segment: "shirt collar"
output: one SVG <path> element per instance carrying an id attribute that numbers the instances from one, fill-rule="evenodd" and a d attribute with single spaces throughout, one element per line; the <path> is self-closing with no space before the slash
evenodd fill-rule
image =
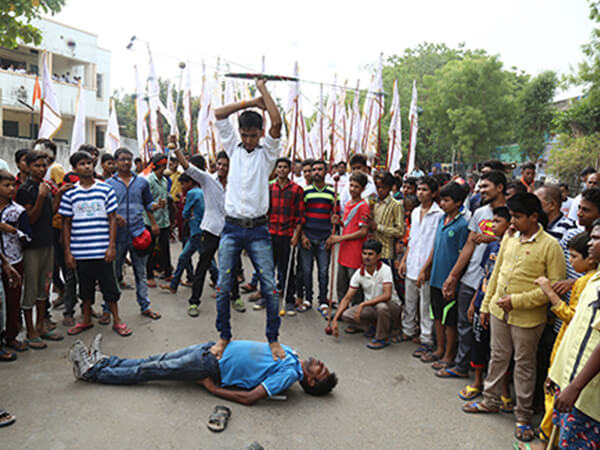
<path id="1" fill-rule="evenodd" d="M 553 227 L 558 223 L 560 222 L 560 220 L 565 216 L 561 213 L 559 213 L 559 216 L 552 222 L 548 225 L 548 229 L 552 228 Z"/>
<path id="2" fill-rule="evenodd" d="M 365 274 L 369 274 L 368 273 L 364 264 L 361 264 L 360 270 L 360 274 L 361 276 L 365 276 Z M 377 265 L 376 269 L 373 274 L 373 275 L 380 270 L 383 263 L 381 260 L 380 260 Z M 371 274 L 370 276 L 372 276 Z"/>
<path id="3" fill-rule="evenodd" d="M 540 233 L 543 229 L 541 225 L 538 225 L 539 227 L 535 234 L 533 235 L 525 241 L 521 242 L 520 239 L 520 233 L 518 230 L 516 234 L 515 232 L 515 237 L 519 239 L 519 242 L 523 243 L 527 243 L 534 242 Z"/>

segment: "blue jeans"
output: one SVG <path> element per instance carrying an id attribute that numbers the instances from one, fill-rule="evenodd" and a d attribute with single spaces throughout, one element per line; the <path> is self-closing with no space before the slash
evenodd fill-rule
<path id="1" fill-rule="evenodd" d="M 192 256 L 196 252 L 200 252 L 201 238 L 201 233 L 197 233 L 194 235 L 190 236 L 188 240 L 187 240 L 181 253 L 179 256 L 177 266 L 170 284 L 170 288 L 174 290 L 178 288 L 183 271 L 190 265 Z"/>
<path id="2" fill-rule="evenodd" d="M 173 352 L 154 355 L 143 359 L 124 359 L 114 356 L 102 360 L 96 364 L 86 373 L 85 378 L 89 380 L 105 384 L 134 384 L 154 380 L 166 380 L 195 381 L 210 377 L 218 384 L 220 380 L 220 373 L 218 363 L 214 355 L 210 354 L 210 348 L 214 345 L 214 341 L 203 344 L 193 345 Z"/>
<path id="3" fill-rule="evenodd" d="M 148 291 L 146 273 L 146 267 L 148 256 L 139 256 L 133 248 L 131 239 L 128 233 L 119 233 L 117 237 L 115 267 L 117 280 L 122 280 L 122 270 L 125 257 L 129 251 L 134 272 L 136 289 L 136 298 L 142 313 L 150 309 L 150 301 L 148 295 Z M 103 312 L 109 312 L 108 304 L 104 301 L 103 308 Z"/>
<path id="4" fill-rule="evenodd" d="M 325 249 L 326 240 L 310 240 L 311 247 L 308 250 L 303 247 L 300 248 L 300 256 L 304 281 L 304 287 L 306 291 L 306 300 L 312 304 L 313 292 L 313 283 L 312 279 L 313 269 L 313 260 L 315 257 L 317 261 L 318 273 L 319 297 L 319 304 L 327 304 L 329 274 L 330 250 Z"/>
<path id="5" fill-rule="evenodd" d="M 232 336 L 230 322 L 230 294 L 234 282 L 238 283 L 236 277 L 238 262 L 242 249 L 246 250 L 254 266 L 259 273 L 262 294 L 266 302 L 267 313 L 266 334 L 269 343 L 277 341 L 280 323 L 279 310 L 279 295 L 274 278 L 274 266 L 271 239 L 266 225 L 250 228 L 245 228 L 230 222 L 226 222 L 219 244 L 219 275 L 217 291 L 217 315 L 216 326 L 221 338 L 225 340 L 230 340 Z"/>

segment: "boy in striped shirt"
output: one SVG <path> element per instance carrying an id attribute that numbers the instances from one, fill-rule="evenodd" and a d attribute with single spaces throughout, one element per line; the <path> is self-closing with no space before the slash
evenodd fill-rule
<path id="1" fill-rule="evenodd" d="M 105 183 L 94 179 L 93 157 L 85 151 L 77 151 L 70 157 L 70 162 L 80 181 L 62 197 L 59 212 L 63 217 L 62 228 L 65 252 L 65 260 L 68 268 L 76 270 L 79 282 L 79 295 L 83 303 L 83 320 L 68 330 L 68 335 L 75 335 L 92 327 L 91 308 L 94 301 L 95 287 L 97 282 L 113 316 L 114 330 L 121 336 L 131 335 L 131 330 L 119 318 L 117 303 L 120 295 L 115 276 L 113 265 L 116 254 L 116 219 L 117 199 L 112 187 Z"/>

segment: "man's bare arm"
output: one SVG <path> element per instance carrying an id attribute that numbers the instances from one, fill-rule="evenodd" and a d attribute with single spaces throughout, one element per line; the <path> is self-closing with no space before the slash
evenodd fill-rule
<path id="1" fill-rule="evenodd" d="M 270 118 L 271 122 L 271 126 L 269 132 L 270 136 L 275 139 L 280 138 L 281 134 L 281 130 L 282 122 L 280 114 L 278 109 L 273 99 L 270 94 L 266 88 L 266 81 L 263 79 L 256 81 L 256 85 L 259 92 L 261 93 L 263 101 Z"/>
<path id="2" fill-rule="evenodd" d="M 215 109 L 215 116 L 217 120 L 222 120 L 226 118 L 232 114 L 244 109 L 251 107 L 256 107 L 261 109 L 265 109 L 265 103 L 262 97 L 258 97 L 251 100 L 246 101 L 242 100 L 242 101 L 229 104 L 223 106 Z M 281 126 L 281 119 L 280 124 Z"/>
<path id="3" fill-rule="evenodd" d="M 267 393 L 264 387 L 260 385 L 249 391 L 228 389 L 217 386 L 211 378 L 209 377 L 199 381 L 205 388 L 205 389 L 216 396 L 248 406 L 252 405 L 258 401 L 267 397 Z"/>

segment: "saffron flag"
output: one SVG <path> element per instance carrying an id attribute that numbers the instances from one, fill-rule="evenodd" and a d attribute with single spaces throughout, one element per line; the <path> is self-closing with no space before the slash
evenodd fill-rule
<path id="1" fill-rule="evenodd" d="M 44 51 L 42 58 L 42 77 L 43 95 L 41 99 L 42 108 L 41 115 L 41 122 L 38 134 L 38 138 L 43 138 L 52 139 L 62 125 L 62 120 L 52 85 L 52 81 L 49 72 L 47 64 L 47 52 Z"/>
<path id="2" fill-rule="evenodd" d="M 73 125 L 71 142 L 70 153 L 72 154 L 78 150 L 81 145 L 85 144 L 86 129 L 86 124 L 85 117 L 86 113 L 85 108 L 85 95 L 81 85 L 81 81 L 78 82 L 78 95 L 75 118 Z"/>
<path id="3" fill-rule="evenodd" d="M 38 77 L 36 75 L 34 86 L 32 102 L 32 106 L 35 106 L 35 104 L 38 99 L 41 100 L 41 88 L 40 86 Z"/>
<path id="4" fill-rule="evenodd" d="M 395 79 L 393 87 L 393 94 L 392 103 L 390 109 L 390 123 L 388 133 L 389 142 L 387 156 L 387 169 L 393 173 L 400 168 L 400 161 L 402 156 L 401 131 L 400 100 L 398 90 L 398 81 Z"/>
<path id="5" fill-rule="evenodd" d="M 114 102 L 111 98 L 111 106 L 105 140 L 105 146 L 109 149 L 111 153 L 114 153 L 116 149 L 120 147 L 120 135 L 117 117 L 116 110 L 114 106 Z"/>
<path id="6" fill-rule="evenodd" d="M 409 110 L 409 145 L 408 152 L 406 173 L 409 174 L 415 169 L 415 160 L 416 146 L 418 127 L 417 95 L 416 80 L 414 80 L 413 83 L 411 104 Z"/>

